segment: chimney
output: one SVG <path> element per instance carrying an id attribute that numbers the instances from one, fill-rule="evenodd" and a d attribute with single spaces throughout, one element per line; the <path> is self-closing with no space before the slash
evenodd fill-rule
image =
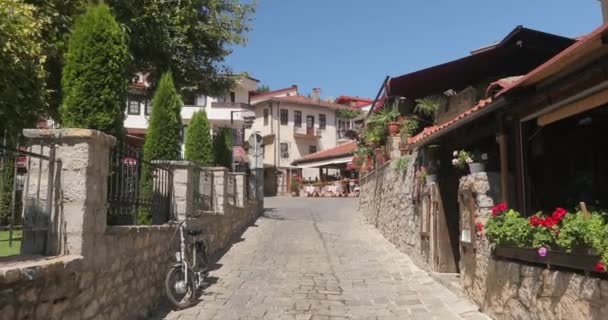
<path id="1" fill-rule="evenodd" d="M 319 88 L 313 88 L 311 97 L 314 102 L 318 103 L 320 101 L 320 97 L 321 89 Z"/>
<path id="2" fill-rule="evenodd" d="M 601 7 L 602 11 L 603 21 L 604 23 L 608 22 L 608 0 L 599 0 L 601 3 Z"/>

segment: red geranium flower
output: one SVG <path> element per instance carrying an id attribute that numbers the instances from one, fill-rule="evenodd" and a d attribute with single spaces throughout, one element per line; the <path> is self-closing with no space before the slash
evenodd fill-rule
<path id="1" fill-rule="evenodd" d="M 603 261 L 599 261 L 595 264 L 594 268 L 596 272 L 606 272 L 606 267 L 604 262 Z"/>
<path id="2" fill-rule="evenodd" d="M 553 219 L 558 221 L 558 222 L 562 220 L 568 212 L 564 209 L 559 207 L 557 208 L 556 208 L 552 215 L 552 217 Z"/>
<path id="3" fill-rule="evenodd" d="M 543 219 L 538 216 L 534 215 L 529 218 L 529 222 L 531 226 L 537 227 L 543 225 L 544 221 L 544 219 Z"/>
<path id="4" fill-rule="evenodd" d="M 556 220 L 551 217 L 546 217 L 548 218 L 545 218 L 542 224 L 544 227 L 549 228 L 550 228 L 556 225 L 559 221 Z"/>
<path id="5" fill-rule="evenodd" d="M 499 215 L 507 210 L 507 205 L 504 203 L 500 203 L 491 208 L 492 212 L 492 216 L 495 217 L 499 216 Z"/>
<path id="6" fill-rule="evenodd" d="M 483 233 L 483 224 L 480 222 L 479 221 L 476 225 L 477 232 L 481 234 Z"/>

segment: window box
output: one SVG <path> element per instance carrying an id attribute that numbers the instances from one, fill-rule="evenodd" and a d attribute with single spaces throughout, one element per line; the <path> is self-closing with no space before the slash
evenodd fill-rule
<path id="1" fill-rule="evenodd" d="M 589 250 L 574 251 L 569 253 L 564 251 L 554 250 L 549 250 L 546 256 L 542 257 L 537 254 L 537 249 L 529 248 L 501 247 L 496 247 L 493 252 L 495 258 L 503 258 L 521 261 L 536 264 L 545 265 L 549 267 L 554 266 L 590 272 L 595 272 L 595 265 L 601 258 L 595 254 L 591 254 Z"/>

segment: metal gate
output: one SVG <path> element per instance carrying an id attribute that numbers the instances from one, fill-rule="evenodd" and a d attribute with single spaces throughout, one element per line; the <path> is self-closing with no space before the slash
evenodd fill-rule
<path id="1" fill-rule="evenodd" d="M 168 164 L 148 162 L 143 160 L 143 153 L 137 148 L 124 144 L 120 144 L 111 149 L 110 160 L 110 169 L 108 179 L 108 225 L 162 224 L 170 220 L 173 177 L 173 172 Z"/>
<path id="2" fill-rule="evenodd" d="M 55 195 L 54 191 L 55 167 L 55 147 L 38 145 L 33 147 L 23 147 L 18 145 L 14 148 L 0 143 L 0 257 L 24 254 L 53 254 L 53 248 L 50 243 L 53 202 Z"/>

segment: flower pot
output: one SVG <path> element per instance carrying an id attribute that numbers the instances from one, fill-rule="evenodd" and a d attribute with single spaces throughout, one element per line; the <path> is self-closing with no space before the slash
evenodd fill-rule
<path id="1" fill-rule="evenodd" d="M 472 162 L 474 163 L 469 163 L 468 165 L 471 173 L 475 173 L 484 172 L 485 170 L 485 163 Z"/>
<path id="2" fill-rule="evenodd" d="M 437 174 L 427 174 L 426 178 L 426 182 L 429 183 L 434 182 L 432 183 L 436 183 L 438 178 Z"/>
<path id="3" fill-rule="evenodd" d="M 396 122 L 390 122 L 388 125 L 388 130 L 390 135 L 392 136 L 396 136 L 399 134 L 400 130 L 400 123 Z"/>

